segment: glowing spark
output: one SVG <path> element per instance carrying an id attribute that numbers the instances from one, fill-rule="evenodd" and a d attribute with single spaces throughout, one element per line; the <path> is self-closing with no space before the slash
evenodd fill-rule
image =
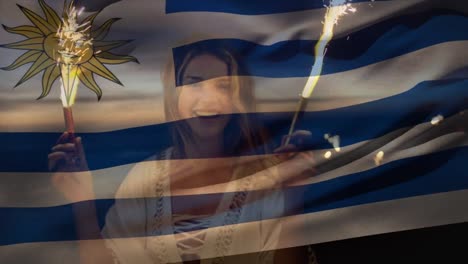
<path id="1" fill-rule="evenodd" d="M 79 16 L 83 13 L 84 9 L 84 7 L 80 8 L 80 9 L 77 14 Z"/>
<path id="2" fill-rule="evenodd" d="M 432 126 L 433 125 L 437 125 L 445 118 L 441 115 L 436 115 L 438 116 L 433 117 L 431 121 Z"/>
<path id="3" fill-rule="evenodd" d="M 383 151 L 379 151 L 374 158 L 374 163 L 375 161 L 376 166 L 379 166 L 380 165 L 382 161 L 384 156 L 384 152 Z"/>
<path id="4" fill-rule="evenodd" d="M 76 96 L 79 82 L 78 75 L 79 68 L 78 70 L 77 62 L 81 61 L 85 55 L 90 54 L 90 47 L 92 44 L 92 40 L 90 36 L 91 25 L 87 22 L 80 24 L 76 18 L 84 11 L 84 7 L 78 10 L 74 7 L 69 8 L 67 11 L 67 16 L 62 19 L 62 25 L 55 35 L 59 37 L 59 41 L 61 49 L 57 52 L 61 55 L 58 61 L 60 64 L 62 78 L 61 95 L 61 100 L 64 107 L 71 107 L 74 103 Z"/>
<path id="5" fill-rule="evenodd" d="M 60 98 L 64 107 L 70 107 L 74 104 L 77 93 L 79 83 L 78 74 L 78 65 L 73 65 L 61 64 L 62 77 L 61 82 L 61 94 Z"/>
<path id="6" fill-rule="evenodd" d="M 336 135 L 332 137 L 328 134 L 325 134 L 324 137 L 334 148 L 334 149 L 336 152 L 340 152 L 341 151 L 340 144 L 340 136 L 338 135 Z"/>
<path id="7" fill-rule="evenodd" d="M 324 158 L 328 159 L 332 156 L 332 152 L 331 151 L 328 151 L 324 154 Z"/>
<path id="8" fill-rule="evenodd" d="M 302 93 L 302 98 L 310 98 L 316 85 L 317 85 L 319 79 L 322 71 L 324 58 L 326 50 L 326 47 L 333 37 L 334 35 L 334 27 L 338 22 L 341 17 L 349 12 L 354 12 L 357 10 L 346 0 L 333 0 L 330 2 L 330 6 L 326 7 L 327 9 L 323 23 L 323 30 L 321 35 L 315 47 L 315 59 L 314 64 L 307 82 Z"/>

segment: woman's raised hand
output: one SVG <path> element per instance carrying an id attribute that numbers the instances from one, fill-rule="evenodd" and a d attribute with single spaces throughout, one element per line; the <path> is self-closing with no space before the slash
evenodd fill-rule
<path id="1" fill-rule="evenodd" d="M 64 132 L 58 140 L 56 145 L 52 148 L 52 152 L 48 156 L 48 166 L 50 171 L 65 172 L 75 172 L 79 171 L 88 170 L 87 164 L 83 147 L 81 143 L 81 137 L 74 137 L 70 134 L 68 132 Z"/>
<path id="2" fill-rule="evenodd" d="M 80 137 L 75 137 L 65 131 L 59 139 L 56 145 L 52 148 L 52 152 L 48 156 L 48 166 L 49 170 L 54 172 L 51 179 L 54 186 L 71 202 L 76 202 L 94 199 L 93 181 L 91 173 L 89 171 L 82 142 Z"/>
<path id="3" fill-rule="evenodd" d="M 288 136 L 284 136 L 282 140 L 282 145 L 274 151 L 281 162 L 278 167 L 278 172 L 282 181 L 286 184 L 303 180 L 315 175 L 315 160 L 312 151 L 305 151 L 302 149 L 304 144 L 312 135 L 310 131 L 302 130 L 297 130 L 290 136 L 289 144 L 285 145 L 286 140 Z"/>

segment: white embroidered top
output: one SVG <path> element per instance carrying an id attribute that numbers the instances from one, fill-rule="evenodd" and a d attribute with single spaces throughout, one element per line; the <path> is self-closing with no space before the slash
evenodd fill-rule
<path id="1" fill-rule="evenodd" d="M 272 250 L 276 248 L 281 230 L 281 220 L 272 216 L 271 212 L 283 213 L 284 208 L 284 200 L 282 192 L 278 189 L 250 192 L 259 179 L 263 181 L 274 178 L 267 175 L 263 177 L 245 177 L 245 179 L 231 181 L 227 190 L 234 189 L 240 191 L 224 193 L 215 215 L 209 217 L 174 215 L 171 206 L 171 199 L 169 175 L 169 160 L 154 161 L 154 157 L 137 164 L 129 173 L 116 194 L 116 202 L 107 215 L 103 235 L 106 240 L 106 245 L 113 253 L 116 263 L 176 263 L 194 259 L 201 259 L 201 263 L 273 263 L 273 254 Z M 235 258 L 221 258 L 230 255 L 242 255 Z M 266 169 L 266 174 L 272 173 Z"/>

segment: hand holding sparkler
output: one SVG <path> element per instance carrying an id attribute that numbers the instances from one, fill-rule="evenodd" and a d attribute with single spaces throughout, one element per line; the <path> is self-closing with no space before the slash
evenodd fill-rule
<path id="1" fill-rule="evenodd" d="M 327 7 L 323 24 L 323 29 L 320 37 L 315 47 L 315 60 L 310 74 L 302 93 L 290 127 L 285 145 L 288 145 L 296 123 L 298 118 L 299 114 L 305 110 L 308 100 L 311 96 L 318 82 L 322 72 L 324 57 L 326 53 L 326 47 L 333 37 L 334 33 L 334 27 L 338 22 L 339 19 L 348 12 L 354 12 L 357 10 L 352 7 L 348 0 L 331 0 L 329 6 Z"/>
<path id="2" fill-rule="evenodd" d="M 89 170 L 85 153 L 82 143 L 81 138 L 72 136 L 69 132 L 64 132 L 57 142 L 48 156 L 48 167 L 51 172 L 53 172 L 51 180 L 53 184 L 63 195 L 68 201 L 72 203 L 95 199 L 92 175 Z"/>
<path id="3" fill-rule="evenodd" d="M 81 171 L 85 171 L 89 169 L 87 163 L 84 149 L 82 145 L 82 141 L 80 137 L 76 137 L 68 132 L 64 132 L 58 140 L 56 145 L 52 148 L 52 152 L 48 156 L 48 167 L 50 171 L 68 172 Z"/>

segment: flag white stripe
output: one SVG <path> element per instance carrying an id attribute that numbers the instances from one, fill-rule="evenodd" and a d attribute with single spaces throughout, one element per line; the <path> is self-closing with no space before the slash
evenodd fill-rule
<path id="1" fill-rule="evenodd" d="M 401 199 L 374 203 L 293 216 L 282 218 L 284 236 L 275 247 L 265 248 L 265 250 L 271 250 L 359 237 L 422 228 L 459 223 L 468 221 L 468 210 L 460 210 L 459 205 L 468 199 L 468 190 L 456 191 Z M 69 264 L 71 259 L 77 259 L 78 241 L 61 241 L 59 242 L 50 242 L 30 243 L 0 246 L 0 258 L 7 263 L 63 263 L 65 258 Z M 235 224 L 235 230 L 247 229 L 258 226 L 258 222 Z M 252 253 L 252 248 L 236 248 L 228 254 L 233 255 Z M 146 238 L 125 238 L 117 240 L 123 241 L 127 240 L 130 247 L 138 240 L 142 240 Z M 214 252 L 209 251 L 200 258 L 211 258 L 216 256 Z M 266 224 L 273 220 L 262 220 Z M 259 239 L 253 237 L 249 239 Z"/>

